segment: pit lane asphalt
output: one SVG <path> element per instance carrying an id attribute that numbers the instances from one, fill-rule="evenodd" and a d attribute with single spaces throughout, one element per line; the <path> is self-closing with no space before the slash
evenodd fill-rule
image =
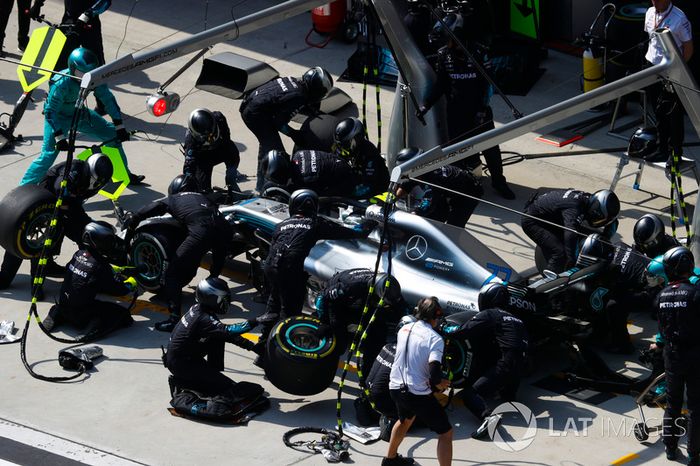
<path id="1" fill-rule="evenodd" d="M 323 458 L 285 448 L 280 438 L 285 431 L 301 425 L 332 427 L 335 423 L 335 385 L 317 396 L 299 397 L 283 393 L 264 380 L 261 370 L 252 365 L 252 356 L 235 347 L 227 346 L 226 374 L 235 380 L 246 380 L 262 384 L 271 396 L 272 408 L 246 426 L 221 427 L 174 418 L 168 414 L 167 370 L 160 364 L 160 345 L 167 345 L 167 335 L 153 330 L 153 323 L 161 319 L 159 304 L 148 293 L 140 297 L 136 324 L 99 342 L 106 356 L 85 381 L 58 385 L 32 380 L 20 363 L 18 345 L 0 346 L 0 418 L 138 462 L 150 464 L 325 464 Z M 536 366 L 521 388 L 520 401 L 532 410 L 537 422 L 537 436 L 528 448 L 519 452 L 503 451 L 490 442 L 477 442 L 468 437 L 477 424 L 464 408 L 455 404 L 448 413 L 455 428 L 454 464 L 566 465 L 663 463 L 663 448 L 654 436 L 649 447 L 640 445 L 630 433 L 636 418 L 634 401 L 628 396 L 618 396 L 596 406 L 534 387 L 530 384 L 566 366 L 562 353 L 554 350 L 539 357 Z M 126 128 L 143 131 L 124 145 L 133 172 L 146 174 L 147 185 L 128 189 L 120 200 L 123 207 L 130 210 L 160 196 L 183 165 L 179 147 L 189 111 L 202 106 L 223 111 L 241 151 L 241 172 L 252 176 L 242 188 L 253 189 L 257 142 L 240 120 L 237 101 L 228 100 L 193 88 L 200 66 L 191 67 L 167 89 L 185 96 L 179 109 L 167 118 L 155 119 L 145 111 L 145 99 L 187 60 L 181 59 L 129 76 L 112 86 L 125 117 Z M 556 155 L 506 166 L 505 173 L 518 198 L 502 204 L 519 210 L 535 188 L 574 187 L 591 191 L 609 186 L 620 153 L 559 157 L 575 150 L 625 146 L 624 141 L 609 137 L 601 129 L 575 144 L 558 149 L 534 141 L 536 134 L 528 134 L 503 145 L 501 149 L 526 154 L 550 152 Z M 106 55 L 109 60 L 119 55 L 187 36 L 204 28 L 204 7 L 192 1 L 115 2 L 102 18 Z M 233 51 L 270 63 L 283 75 L 300 75 L 307 67 L 322 64 L 337 78 L 356 46 L 332 42 L 325 49 L 308 48 L 303 39 L 311 25 L 308 13 L 213 48 L 212 52 Z M 520 272 L 534 265 L 532 244 L 520 229 L 518 216 L 481 204 L 467 228 Z M 552 51 L 540 66 L 548 70 L 526 97 L 512 96 L 513 103 L 526 114 L 577 94 L 581 60 Z M 12 189 L 40 150 L 43 121 L 41 111 L 46 85 L 42 86 L 17 130 L 27 141 L 0 155 L 0 196 Z M 620 236 L 629 243 L 634 220 L 646 212 L 654 212 L 666 206 L 669 184 L 660 169 L 646 168 L 641 191 L 631 190 L 631 179 L 621 181 L 617 191 L 622 201 Z M 0 320 L 13 320 L 22 327 L 29 307 L 29 266 L 25 263 L 12 288 L 0 292 Z M 28 358 L 35 371 L 48 375 L 62 375 L 55 358 L 62 346 L 48 339 L 32 323 L 28 341 Z M 263 305 L 253 302 L 243 263 L 233 264 L 229 281 L 236 298 L 228 320 L 235 321 L 262 313 Z M 412 455 L 422 465 L 435 464 L 435 437 L 425 430 L 416 430 L 404 441 L 400 452 Z M 14 66 L 0 61 L 0 111 L 9 112 L 21 92 Z M 353 441 L 350 458 L 357 464 L 378 464 L 386 449 L 386 444 L 361 445 Z M 230 5 L 211 1 L 206 20 L 209 27 L 231 20 Z M 655 332 L 654 324 L 633 313 L 635 342 L 639 346 Z M 114 221 L 109 200 L 93 199 L 86 206 L 92 217 Z M 258 0 L 233 6 L 237 18 L 276 3 L 270 0 Z M 353 423 L 352 396 L 358 393 L 352 373 L 343 403 L 343 417 Z M 383 142 L 394 94 L 393 88 L 382 88 Z M 48 279 L 46 300 L 38 305 L 43 317 L 59 289 L 61 280 Z M 639 366 L 620 357 L 607 357 L 614 368 L 632 373 L 645 374 Z M 362 84 L 340 81 L 339 86 L 361 106 Z M 48 0 L 43 10 L 48 19 L 59 20 L 62 12 L 62 1 Z M 498 124 L 513 120 L 507 108 L 495 97 L 493 103 Z M 14 51 L 16 25 L 13 11 L 5 42 L 6 50 Z M 374 95 L 369 94 L 369 135 L 376 134 Z M 524 433 L 522 423 L 512 422 L 507 431 L 515 440 Z M 66 240 L 58 263 L 65 263 L 75 250 Z M 501 203 L 485 177 L 486 198 Z M 215 184 L 223 184 L 223 170 L 215 170 Z M 185 304 L 192 302 L 192 286 L 185 289 Z M 696 187 L 693 179 L 684 179 L 688 192 Z M 646 411 L 648 417 L 660 418 L 659 409 Z M 202 268 L 193 284 L 207 273 Z M 688 198 L 692 213 L 695 195 Z M 697 140 L 689 128 L 688 139 Z"/>

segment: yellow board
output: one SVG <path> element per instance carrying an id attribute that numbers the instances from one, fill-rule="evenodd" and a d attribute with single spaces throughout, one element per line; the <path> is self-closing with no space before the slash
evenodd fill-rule
<path id="1" fill-rule="evenodd" d="M 66 36 L 57 28 L 51 28 L 46 26 L 34 30 L 32 34 L 29 42 L 21 59 L 23 65 L 19 65 L 17 69 L 17 73 L 24 92 L 28 92 L 39 86 L 42 83 L 50 79 L 52 72 L 39 70 L 31 68 L 31 65 L 49 70 L 53 70 L 59 58 L 64 45 L 66 41 Z"/>
<path id="2" fill-rule="evenodd" d="M 111 200 L 117 200 L 129 183 L 129 177 L 128 172 L 122 160 L 119 150 L 113 147 L 103 146 L 102 147 L 94 146 L 93 148 L 87 149 L 77 155 L 77 159 L 85 161 L 91 156 L 96 153 L 101 153 L 107 156 L 112 163 L 113 169 L 112 181 L 119 184 L 113 192 L 106 191 L 105 189 L 99 191 L 100 194 Z"/>

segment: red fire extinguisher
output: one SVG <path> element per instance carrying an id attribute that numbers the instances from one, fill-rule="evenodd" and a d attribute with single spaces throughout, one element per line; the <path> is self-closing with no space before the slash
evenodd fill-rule
<path id="1" fill-rule="evenodd" d="M 346 0 L 334 0 L 329 3 L 322 6 L 317 7 L 312 10 L 312 28 L 306 36 L 306 42 L 308 45 L 321 48 L 328 44 L 345 20 L 346 12 Z M 328 36 L 322 43 L 312 43 L 309 39 L 312 32 L 315 32 Z"/>

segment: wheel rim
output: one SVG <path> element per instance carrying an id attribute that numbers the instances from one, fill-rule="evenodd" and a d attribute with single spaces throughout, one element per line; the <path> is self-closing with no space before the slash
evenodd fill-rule
<path id="1" fill-rule="evenodd" d="M 32 220 L 27 227 L 25 236 L 25 240 L 29 248 L 37 250 L 42 248 L 48 234 L 50 222 L 52 217 L 51 213 L 46 212 L 39 215 Z"/>
<path id="2" fill-rule="evenodd" d="M 146 242 L 136 244 L 133 254 L 133 262 L 135 266 L 140 266 L 142 265 L 146 267 L 146 271 L 139 274 L 139 276 L 144 280 L 152 281 L 158 278 L 162 269 L 162 258 L 159 250 L 154 244 Z"/>
<path id="3" fill-rule="evenodd" d="M 460 380 L 463 376 L 464 367 L 466 358 L 465 352 L 463 346 L 452 341 L 450 345 L 446 345 L 446 349 L 445 360 L 449 363 L 449 367 L 452 373 L 452 380 Z"/>
<path id="4" fill-rule="evenodd" d="M 288 344 L 293 348 L 298 351 L 309 353 L 313 353 L 318 352 L 323 349 L 326 344 L 326 338 L 318 338 L 315 333 L 318 326 L 306 323 L 298 323 L 289 327 L 285 333 L 285 338 Z"/>

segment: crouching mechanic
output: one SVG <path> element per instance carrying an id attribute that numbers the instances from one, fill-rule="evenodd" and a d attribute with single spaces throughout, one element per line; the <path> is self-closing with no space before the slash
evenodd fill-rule
<path id="1" fill-rule="evenodd" d="M 700 290 L 697 284 L 691 284 L 689 280 L 693 273 L 695 261 L 693 254 L 686 247 L 676 247 L 663 254 L 663 268 L 670 282 L 659 294 L 656 301 L 661 338 L 663 342 L 663 355 L 667 386 L 667 406 L 664 414 L 662 439 L 665 445 L 667 460 L 676 461 L 678 451 L 677 447 L 680 436 L 686 431 L 688 436 L 687 445 L 688 465 L 700 466 L 700 386 Z M 688 429 L 680 429 L 679 422 L 685 393 L 689 415 Z"/>
<path id="2" fill-rule="evenodd" d="M 98 292 L 119 297 L 136 291 L 137 285 L 133 276 L 124 280 L 113 272 L 110 262 L 118 258 L 118 240 L 113 226 L 103 221 L 96 221 L 87 224 L 82 235 L 82 248 L 75 253 L 67 268 L 58 303 L 51 308 L 48 317 L 42 322 L 46 330 L 53 331 L 63 322 L 82 329 L 89 325 L 89 333 L 94 334 L 103 334 L 121 327 L 130 326 L 133 321 L 128 309 L 115 303 L 95 299 Z"/>
<path id="3" fill-rule="evenodd" d="M 368 302 L 368 312 L 377 316 L 371 326 L 367 326 L 368 318 L 364 321 L 368 334 L 362 345 L 363 361 L 372 364 L 375 358 L 386 341 L 388 324 L 393 322 L 392 330 L 402 315 L 407 314 L 409 306 L 402 297 L 400 283 L 392 276 L 382 272 L 375 277 L 372 270 L 362 268 L 340 271 L 332 276 L 316 300 L 317 315 L 324 324 L 319 330 L 323 334 L 330 330 L 335 334 L 339 347 L 345 349 L 349 343 L 348 328 L 351 324 L 359 324 L 362 317 L 362 313 L 371 284 L 374 291 Z M 358 368 L 362 379 L 367 374 L 371 366 Z M 376 309 L 381 301 L 382 308 Z"/>
<path id="4" fill-rule="evenodd" d="M 507 287 L 499 283 L 489 283 L 481 289 L 478 299 L 479 312 L 460 329 L 459 339 L 468 340 L 476 354 L 486 357 L 490 354 L 495 356 L 491 365 L 469 386 L 460 393 L 465 405 L 482 423 L 471 437 L 479 439 L 486 437 L 490 422 L 498 422 L 500 418 L 491 418 L 486 399 L 500 394 L 502 399 L 511 401 L 515 398 L 520 379 L 521 369 L 525 361 L 528 344 L 528 335 L 524 324 L 521 320 L 504 310 L 508 306 L 509 298 Z"/>
<path id="5" fill-rule="evenodd" d="M 175 378 L 174 385 L 195 390 L 209 396 L 230 394 L 236 383 L 221 373 L 224 369 L 224 351 L 226 341 L 241 346 L 254 345 L 240 336 L 257 325 L 254 320 L 228 325 L 221 322 L 216 314 L 225 314 L 228 310 L 231 300 L 229 288 L 225 281 L 217 277 L 209 277 L 199 282 L 195 294 L 196 303 L 181 318 L 172 331 L 164 361 L 165 365 Z"/>
<path id="6" fill-rule="evenodd" d="M 240 160 L 238 148 L 231 138 L 230 130 L 225 117 L 221 112 L 200 108 L 194 110 L 189 116 L 183 149 L 185 157 L 183 172 L 189 183 L 192 183 L 191 190 L 205 194 L 212 191 L 212 172 L 214 167 L 219 164 L 224 163 L 226 167 L 225 182 L 230 191 L 240 191 L 237 182 L 237 170 Z"/>
<path id="7" fill-rule="evenodd" d="M 398 420 L 392 429 L 387 455 L 382 461 L 383 466 L 413 464 L 413 459 L 404 457 L 398 454 L 398 449 L 409 429 L 417 417 L 432 430 L 438 434 L 437 455 L 439 464 L 443 466 L 451 464 L 452 456 L 452 427 L 445 412 L 433 395 L 434 392 L 441 392 L 449 387 L 450 382 L 442 377 L 441 363 L 444 350 L 444 340 L 435 330 L 443 316 L 443 312 L 436 297 L 422 298 L 418 303 L 415 313 L 417 322 L 400 327 L 397 337 L 396 352 L 390 375 L 390 394 L 396 405 L 398 413 Z"/>
<path id="8" fill-rule="evenodd" d="M 103 142 L 108 146 L 117 148 L 128 173 L 128 164 L 121 142 L 129 140 L 131 134 L 123 127 L 121 111 L 113 95 L 106 85 L 98 85 L 94 90 L 95 96 L 104 104 L 105 109 L 112 119 L 113 124 L 108 122 L 94 110 L 86 108 L 75 109 L 80 87 L 80 76 L 93 70 L 99 65 L 97 56 L 86 48 L 76 48 L 68 58 L 68 69 L 62 71 L 66 76 L 57 74 L 52 77 L 50 88 L 44 107 L 45 120 L 42 152 L 30 165 L 19 185 L 38 183 L 55 160 L 59 152 L 69 149 L 68 136 L 75 111 L 81 112 L 77 122 L 79 132 L 92 136 Z M 129 173 L 130 184 L 140 184 L 145 176 Z"/>
<path id="9" fill-rule="evenodd" d="M 92 221 L 83 208 L 83 204 L 86 200 L 95 195 L 111 180 L 113 168 L 108 156 L 101 154 L 95 154 L 86 161 L 78 160 L 72 160 L 70 171 L 66 174 L 66 163 L 62 162 L 50 168 L 39 184 L 43 188 L 58 197 L 63 189 L 61 185 L 64 175 L 68 182 L 66 191 L 63 196 L 63 202 L 58 212 L 58 221 L 63 235 L 80 245 L 85 226 Z M 5 251 L 0 273 L 0 289 L 4 289 L 10 286 L 16 275 L 23 260 Z M 47 252 L 49 257 L 44 269 L 45 276 L 56 277 L 64 277 L 65 269 L 53 262 L 53 255 L 57 255 L 60 251 L 63 237 L 53 238 L 51 250 Z M 31 276 L 35 276 L 39 258 L 31 259 Z"/>
<path id="10" fill-rule="evenodd" d="M 523 217 L 521 224 L 524 232 L 541 248 L 547 262 L 546 268 L 552 272 L 559 273 L 574 266 L 577 258 L 578 233 L 591 233 L 598 229 L 603 229 L 603 236 L 610 238 L 618 226 L 616 220 L 620 210 L 620 202 L 615 193 L 606 189 L 598 191 L 592 194 L 572 189 L 556 189 L 543 193 L 535 193 L 526 203 L 524 212 L 533 217 Z"/>
<path id="11" fill-rule="evenodd" d="M 196 274 L 202 259 L 207 251 L 212 250 L 212 263 L 210 269 L 210 276 L 217 277 L 223 268 L 233 233 L 232 228 L 215 205 L 200 193 L 183 191 L 183 178 L 182 174 L 173 180 L 168 189 L 168 196 L 154 201 L 134 213 L 128 213 L 124 221 L 124 228 L 133 231 L 142 220 L 168 213 L 187 228 L 187 236 L 177 249 L 165 272 L 164 281 L 164 294 L 170 314 L 169 319 L 156 324 L 155 328 L 160 331 L 171 332 L 180 317 L 182 294 L 182 288 L 188 284 Z"/>
<path id="12" fill-rule="evenodd" d="M 269 286 L 269 296 L 265 315 L 258 319 L 265 324 L 256 352 L 261 355 L 267 336 L 277 320 L 301 314 L 306 292 L 307 275 L 304 270 L 304 261 L 317 241 L 321 239 L 343 239 L 368 237 L 374 222 L 358 225 L 356 230 L 350 229 L 318 215 L 318 198 L 314 190 L 302 189 L 292 193 L 289 203 L 289 218 L 281 222 L 276 226 L 272 236 L 269 252 L 263 268 L 265 279 Z M 260 357 L 255 363 L 261 367 L 264 361 Z"/>

